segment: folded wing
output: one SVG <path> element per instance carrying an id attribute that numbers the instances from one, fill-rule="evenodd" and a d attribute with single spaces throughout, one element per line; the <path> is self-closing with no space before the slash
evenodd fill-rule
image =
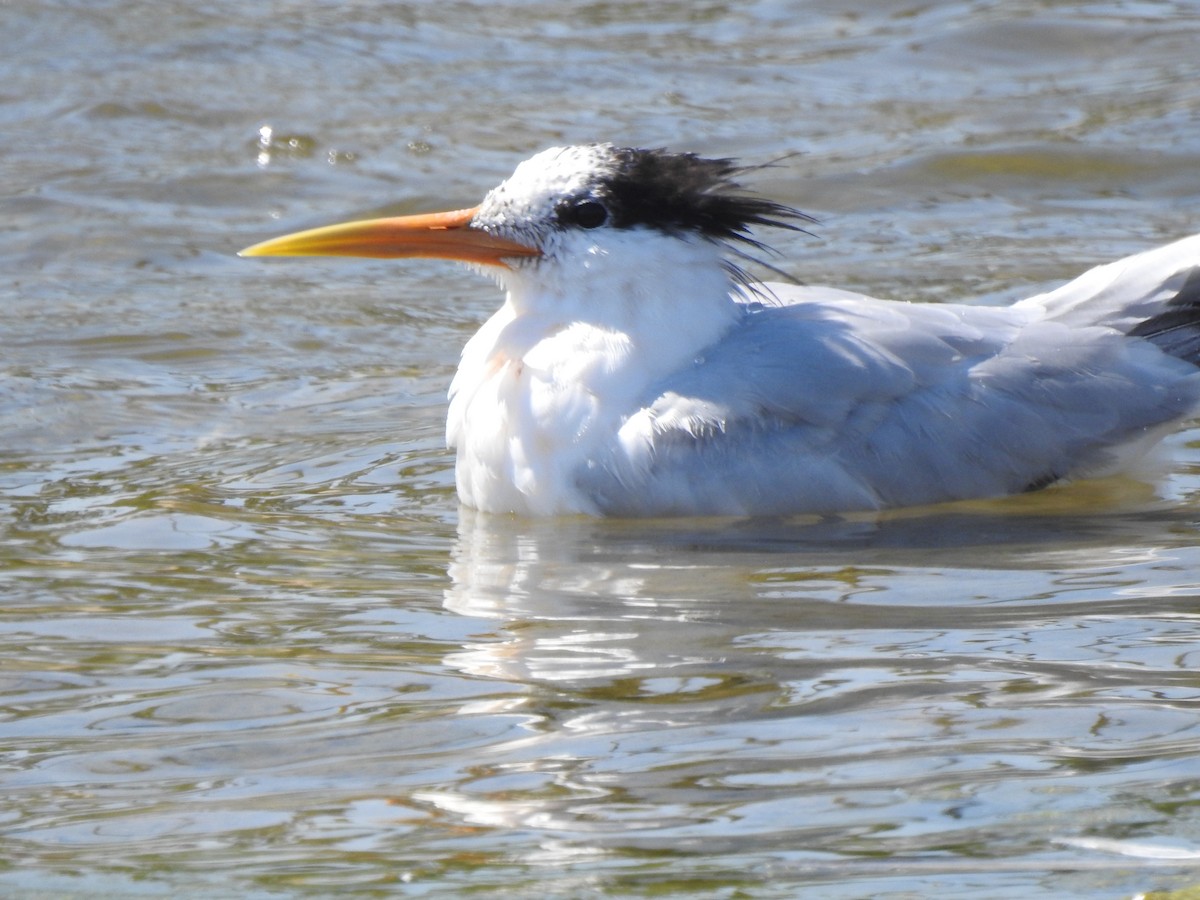
<path id="1" fill-rule="evenodd" d="M 1200 397 L 1200 373 L 1195 367 L 1109 325 L 1079 324 L 1078 304 L 1028 301 L 1009 308 L 894 303 L 827 289 L 769 285 L 784 305 L 747 304 L 743 322 L 689 366 L 659 383 L 622 427 L 617 445 L 579 471 L 577 481 L 604 513 L 621 515 L 822 513 L 930 503 L 1021 492 L 1062 479 L 1117 469 L 1173 423 L 1195 410 Z"/>

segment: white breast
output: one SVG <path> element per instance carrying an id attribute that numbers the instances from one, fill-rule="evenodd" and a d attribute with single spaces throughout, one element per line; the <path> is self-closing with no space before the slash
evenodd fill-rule
<path id="1" fill-rule="evenodd" d="M 731 327 L 742 313 L 728 294 L 728 280 L 712 247 L 675 239 L 620 234 L 613 239 L 629 244 L 614 254 L 592 241 L 586 251 L 560 255 L 570 265 L 561 267 L 542 266 L 526 281 L 520 272 L 507 273 L 508 300 L 467 344 L 450 392 L 447 440 L 457 450 L 456 479 L 463 503 L 486 511 L 541 515 L 600 512 L 591 498 L 577 487 L 579 472 L 617 443 L 621 425 L 645 404 L 656 381 L 684 366 Z M 668 291 L 654 274 L 665 270 L 679 273 Z M 679 316 L 679 296 L 691 297 L 689 315 Z"/>
<path id="2" fill-rule="evenodd" d="M 615 398 L 596 390 L 607 368 L 619 364 L 629 351 L 625 338 L 577 323 L 550 334 L 523 353 L 503 346 L 503 339 L 483 353 L 484 346 L 468 347 L 452 389 L 448 421 L 448 442 L 457 449 L 456 476 L 460 496 L 465 504 L 488 511 L 544 515 L 597 512 L 572 486 L 571 475 L 617 414 Z M 486 336 L 496 329 L 492 320 L 480 334 Z"/>

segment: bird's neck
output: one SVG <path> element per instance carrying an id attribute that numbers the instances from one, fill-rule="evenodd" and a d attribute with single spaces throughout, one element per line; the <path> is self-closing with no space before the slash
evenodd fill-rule
<path id="1" fill-rule="evenodd" d="M 650 400 L 649 391 L 662 378 L 689 365 L 736 322 L 743 313 L 731 296 L 729 277 L 712 252 L 701 254 L 679 241 L 667 250 L 683 258 L 645 260 L 643 264 L 618 267 L 601 258 L 579 272 L 535 270 L 509 277 L 506 303 L 467 344 L 451 390 L 447 440 L 457 449 L 459 496 L 468 504 L 484 510 L 541 513 L 589 512 L 586 499 L 575 495 L 573 473 L 614 443 L 621 423 Z"/>

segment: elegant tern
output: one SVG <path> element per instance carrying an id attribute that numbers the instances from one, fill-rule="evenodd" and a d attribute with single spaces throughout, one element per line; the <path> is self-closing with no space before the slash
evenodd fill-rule
<path id="1" fill-rule="evenodd" d="M 456 485 L 463 504 L 490 512 L 624 516 L 825 514 L 1005 495 L 1119 470 L 1200 408 L 1200 234 L 1091 270 L 1064 286 L 1005 307 L 884 301 L 831 288 L 751 282 L 735 260 L 761 246 L 750 233 L 754 226 L 800 229 L 810 217 L 741 189 L 736 180 L 746 170 L 725 159 L 599 144 L 548 149 L 523 163 L 476 207 L 453 212 L 351 222 L 270 239 L 241 252 L 247 256 L 437 257 L 463 261 L 493 274 L 507 294 L 502 306 L 467 343 L 451 386 L 446 437 L 456 452 Z"/>

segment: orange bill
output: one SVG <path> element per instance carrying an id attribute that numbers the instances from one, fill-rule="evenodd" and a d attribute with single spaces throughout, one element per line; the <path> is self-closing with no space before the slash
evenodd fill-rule
<path id="1" fill-rule="evenodd" d="M 540 255 L 540 251 L 527 245 L 495 235 L 470 225 L 477 208 L 448 212 L 374 219 L 337 224 L 303 231 L 264 241 L 240 251 L 239 256 L 344 256 L 378 258 L 405 258 L 418 257 L 448 259 L 488 265 L 507 266 L 507 259 Z"/>

